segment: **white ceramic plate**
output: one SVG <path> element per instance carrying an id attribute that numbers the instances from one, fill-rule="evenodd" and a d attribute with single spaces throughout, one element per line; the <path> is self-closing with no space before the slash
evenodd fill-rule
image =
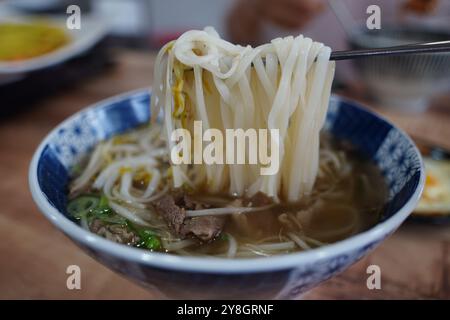
<path id="1" fill-rule="evenodd" d="M 80 55 L 90 49 L 102 39 L 104 38 L 108 30 L 108 25 L 102 18 L 91 16 L 81 15 L 81 30 L 69 30 L 66 26 L 66 20 L 68 16 L 39 16 L 39 19 L 44 19 L 49 22 L 65 29 L 70 36 L 71 40 L 68 44 L 54 51 L 34 58 L 19 61 L 9 62 L 0 62 L 0 81 L 2 76 L 11 77 L 22 75 L 32 71 L 41 70 L 64 62 L 70 59 Z M 0 23 L 7 22 L 26 22 L 36 18 L 29 16 L 8 16 L 0 14 Z"/>

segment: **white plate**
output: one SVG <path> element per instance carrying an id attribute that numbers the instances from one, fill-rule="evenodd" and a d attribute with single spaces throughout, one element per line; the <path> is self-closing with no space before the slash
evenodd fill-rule
<path id="1" fill-rule="evenodd" d="M 38 16 L 39 19 L 44 19 L 49 22 L 65 29 L 71 38 L 69 43 L 58 49 L 43 55 L 33 58 L 19 61 L 7 62 L 0 62 L 0 81 L 2 75 L 7 77 L 15 75 L 22 75 L 32 71 L 44 69 L 64 62 L 70 59 L 80 55 L 90 49 L 102 39 L 107 33 L 108 29 L 108 25 L 102 18 L 91 16 L 81 15 L 81 30 L 69 30 L 66 26 L 66 20 L 68 16 Z M 32 19 L 37 19 L 29 16 L 0 16 L 0 23 L 9 22 L 28 22 Z"/>

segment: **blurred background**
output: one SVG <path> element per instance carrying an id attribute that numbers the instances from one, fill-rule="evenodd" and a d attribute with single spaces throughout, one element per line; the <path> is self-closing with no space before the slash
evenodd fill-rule
<path id="1" fill-rule="evenodd" d="M 24 18 L 29 19 L 54 17 L 63 27 L 67 7 L 72 4 L 80 6 L 82 20 L 92 20 L 77 33 L 90 33 L 90 28 L 97 30 L 99 26 L 105 29 L 101 35 L 96 35 L 89 45 L 58 62 L 65 62 L 82 53 L 87 54 L 98 48 L 100 52 L 89 61 L 100 70 L 99 64 L 108 64 L 112 57 L 110 52 L 104 52 L 105 47 L 130 49 L 146 52 L 154 52 L 168 41 L 174 39 L 187 30 L 212 26 L 226 39 L 236 43 L 256 45 L 269 41 L 276 37 L 302 33 L 337 50 L 386 46 L 432 41 L 442 41 L 450 38 L 450 0 L 381 0 L 375 1 L 339 0 L 335 1 L 317 0 L 282 0 L 278 1 L 260 0 L 217 0 L 213 1 L 199 0 L 178 1 L 174 0 L 18 0 L 0 1 L 0 19 Z M 340 62 L 336 74 L 335 87 L 349 87 L 375 102 L 405 111 L 423 111 L 428 107 L 432 98 L 449 90 L 450 77 L 448 73 L 450 66 L 448 55 L 443 54 L 402 57 L 400 64 L 397 57 L 366 60 L 359 60 L 355 63 Z M 367 12 L 368 7 L 374 4 L 380 8 L 381 29 L 369 30 L 365 23 L 371 14 Z M 3 75 L 0 67 L 0 85 L 19 79 L 17 74 Z M 61 81 L 59 85 L 64 85 L 67 81 Z M 46 69 L 47 65 L 36 69 Z M 15 95 L 13 101 L 18 103 Z M 41 95 L 47 93 L 40 90 Z"/>
<path id="2" fill-rule="evenodd" d="M 0 151 L 0 200 L 3 204 L 0 210 L 0 234 L 8 234 L 8 240 L 0 242 L 0 256 L 12 258 L 0 263 L 0 298 L 153 298 L 152 294 L 124 280 L 85 256 L 39 214 L 27 191 L 27 169 L 33 152 L 44 136 L 63 119 L 90 104 L 125 91 L 151 86 L 155 55 L 161 46 L 188 30 L 213 26 L 223 38 L 242 45 L 258 45 L 280 36 L 303 34 L 338 50 L 378 47 L 450 40 L 450 0 L 182 0 L 0 0 Z M 337 63 L 334 92 L 364 103 L 367 107 L 388 118 L 409 133 L 421 147 L 424 155 L 436 162 L 429 171 L 439 178 L 427 178 L 426 200 L 416 212 L 411 226 L 404 227 L 370 256 L 341 276 L 331 280 L 311 293 L 311 298 L 450 298 L 450 233 L 447 225 L 450 220 L 450 167 L 449 162 L 450 138 L 450 53 L 437 53 L 395 57 L 370 58 Z M 79 264 L 87 269 L 88 288 L 80 292 L 69 292 L 65 286 L 65 267 L 69 264 Z M 367 291 L 365 285 L 365 265 L 373 261 L 386 268 L 383 277 L 388 284 L 381 293 Z M 381 29 L 368 30 L 366 22 L 373 12 L 366 12 L 370 4 L 380 8 Z M 75 11 L 66 12 L 70 5 L 78 5 L 81 11 L 81 29 L 67 29 L 67 20 Z"/>

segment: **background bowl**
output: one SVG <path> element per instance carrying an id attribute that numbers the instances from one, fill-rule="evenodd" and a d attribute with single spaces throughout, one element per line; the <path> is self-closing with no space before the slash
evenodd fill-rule
<path id="1" fill-rule="evenodd" d="M 450 89 L 450 53 L 430 53 L 426 54 L 416 54 L 401 56 L 371 57 L 369 58 L 355 59 L 354 63 L 372 97 L 384 106 L 405 111 L 418 112 L 425 110 L 429 103 L 430 98 L 437 94 L 442 93 Z M 363 28 L 354 32 L 350 38 L 350 46 L 355 49 L 363 49 L 401 45 L 424 42 L 434 42 L 450 40 L 450 31 L 447 31 L 429 27 L 417 27 L 413 26 L 403 27 L 384 26 L 379 30 L 370 30 Z"/>
<path id="2" fill-rule="evenodd" d="M 22 77 L 28 73 L 53 67 L 81 55 L 91 49 L 107 35 L 109 27 L 107 22 L 99 17 L 87 15 L 83 16 L 83 28 L 71 30 L 66 27 L 66 22 L 67 16 L 63 15 L 47 16 L 39 16 L 39 18 L 35 16 L 19 15 L 9 15 L 8 12 L 0 12 L 0 23 L 28 23 L 36 21 L 42 21 L 60 28 L 66 32 L 70 38 L 69 42 L 61 47 L 42 55 L 18 61 L 0 61 L 0 85 L 7 82 L 7 80 L 11 81 L 17 77 Z"/>
<path id="3" fill-rule="evenodd" d="M 38 148 L 30 165 L 29 180 L 32 195 L 39 208 L 48 219 L 86 252 L 105 265 L 145 286 L 156 288 L 167 297 L 188 299 L 235 298 L 293 298 L 345 269 L 368 253 L 397 228 L 409 215 L 419 199 L 424 183 L 424 172 L 419 152 L 413 143 L 404 133 L 376 115 L 359 107 L 354 103 L 335 96 L 331 98 L 325 129 L 336 136 L 350 141 L 379 166 L 389 186 L 389 199 L 385 207 L 381 221 L 373 228 L 345 240 L 310 251 L 264 258 L 230 260 L 214 258 L 182 257 L 169 254 L 154 253 L 114 243 L 82 229 L 66 215 L 66 194 L 70 168 L 99 141 L 149 121 L 149 91 L 140 90 L 103 101 L 72 116 L 57 127 L 46 137 Z"/>

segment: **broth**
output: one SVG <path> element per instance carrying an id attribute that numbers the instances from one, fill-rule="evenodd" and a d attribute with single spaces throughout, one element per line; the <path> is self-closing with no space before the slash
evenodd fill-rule
<path id="1" fill-rule="evenodd" d="M 208 255 L 222 257 L 246 257 L 267 256 L 310 249 L 341 240 L 368 229 L 377 223 L 387 197 L 387 187 L 381 174 L 375 165 L 360 155 L 356 149 L 344 141 L 335 140 L 324 133 L 321 138 L 319 173 L 311 194 L 304 195 L 299 203 L 276 202 L 261 194 L 252 198 L 239 198 L 230 196 L 227 192 L 210 195 L 204 185 L 194 189 L 174 190 L 168 187 L 171 183 L 170 170 L 167 155 L 161 152 L 156 168 L 159 173 L 146 171 L 145 165 L 129 166 L 116 166 L 117 176 L 109 187 L 97 188 L 96 184 L 108 166 L 130 158 L 137 159 L 148 152 L 164 149 L 164 142 L 156 133 L 160 128 L 142 128 L 113 138 L 99 145 L 79 171 L 89 171 L 93 159 L 98 156 L 98 148 L 102 148 L 101 157 L 107 159 L 93 174 L 81 189 L 77 184 L 84 175 L 75 174 L 71 189 L 68 211 L 84 228 L 113 241 L 150 250 L 186 255 Z M 173 208 L 179 207 L 186 215 L 180 225 L 183 230 L 190 221 L 189 232 L 176 232 L 173 223 L 161 210 L 159 201 L 165 197 L 170 202 L 170 197 L 184 199 L 181 204 L 174 199 Z M 134 196 L 141 195 L 152 182 L 156 174 L 160 174 L 161 178 L 157 185 L 153 201 L 131 201 L 121 198 L 121 192 L 127 176 L 131 181 L 130 189 Z M 217 208 L 261 208 L 256 212 L 247 212 L 219 215 L 209 221 L 203 217 L 192 217 L 186 216 L 206 209 L 212 212 Z M 205 231 L 196 234 L 199 228 L 194 224 L 199 218 L 213 225 L 219 218 L 222 224 L 218 233 L 213 233 L 212 238 L 204 239 Z M 150 136 L 152 149 L 143 143 Z"/>

